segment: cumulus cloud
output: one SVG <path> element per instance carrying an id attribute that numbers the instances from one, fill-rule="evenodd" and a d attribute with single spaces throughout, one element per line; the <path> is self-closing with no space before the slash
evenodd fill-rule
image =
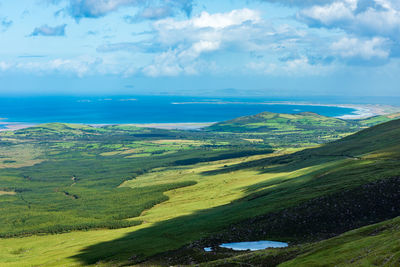
<path id="1" fill-rule="evenodd" d="M 160 47 L 164 47 L 181 49 L 185 49 L 187 53 L 199 55 L 204 51 L 211 51 L 216 50 L 222 47 L 221 43 L 236 42 L 238 43 L 254 36 L 249 31 L 246 35 L 246 31 L 257 28 L 256 26 L 261 20 L 261 16 L 258 11 L 247 9 L 240 9 L 225 13 L 219 13 L 211 14 L 207 12 L 203 12 L 199 15 L 190 19 L 184 20 L 167 19 L 158 21 L 153 24 L 154 31 L 157 33 L 154 42 L 159 44 Z"/>
<path id="2" fill-rule="evenodd" d="M 238 45 L 245 38 L 244 34 L 251 24 L 255 24 L 261 21 L 261 16 L 257 11 L 246 9 L 242 9 L 224 13 L 219 13 L 211 14 L 204 12 L 193 18 L 184 20 L 166 19 L 155 22 L 153 26 L 157 34 L 153 42 L 158 48 L 164 48 L 165 52 L 155 56 L 153 63 L 142 70 L 150 76 L 170 75 L 177 75 L 181 73 L 190 74 L 194 74 L 198 73 L 198 68 L 203 69 L 205 64 L 200 58 L 200 56 L 209 53 L 220 50 L 224 48 L 226 49 L 234 44 Z"/>
<path id="3" fill-rule="evenodd" d="M 348 33 L 366 36 L 381 36 L 390 38 L 395 40 L 400 41 L 400 5 L 397 0 L 340 0 L 329 4 L 317 5 L 302 10 L 297 14 L 298 19 L 313 27 L 340 28 Z"/>
<path id="4" fill-rule="evenodd" d="M 203 12 L 196 16 L 186 19 L 180 19 L 168 18 L 156 21 L 152 25 L 152 34 L 149 39 L 139 42 L 111 43 L 100 46 L 96 51 L 106 53 L 120 51 L 136 53 L 153 54 L 152 62 L 142 67 L 142 71 L 148 76 L 173 76 L 181 74 L 193 75 L 206 71 L 215 72 L 217 68 L 228 69 L 239 68 L 243 71 L 243 67 L 235 66 L 227 66 L 226 62 L 230 61 L 229 57 L 234 53 L 237 57 L 235 61 L 247 60 L 248 55 L 254 55 L 260 60 L 270 60 L 275 57 L 275 61 L 285 53 L 298 54 L 306 53 L 305 47 L 317 44 L 316 40 L 307 36 L 307 33 L 288 25 L 274 26 L 263 18 L 259 11 L 245 8 L 223 13 L 213 13 Z M 323 64 L 327 62 L 326 58 L 319 59 L 315 56 L 307 58 L 308 64 Z M 287 65 L 293 66 L 298 61 L 298 57 L 287 61 Z M 306 55 L 303 55 L 303 62 Z M 264 54 L 269 56 L 264 58 Z"/>
<path id="5" fill-rule="evenodd" d="M 245 22 L 255 23 L 261 20 L 261 14 L 254 10 L 243 8 L 245 9 L 232 10 L 231 12 L 210 14 L 210 13 L 203 11 L 200 15 L 188 20 L 180 20 L 168 19 L 159 21 L 154 24 L 156 28 L 160 29 L 169 30 L 177 30 L 191 27 L 192 28 L 209 28 L 220 29 L 228 27 L 242 24 Z"/>
<path id="6" fill-rule="evenodd" d="M 276 74 L 298 75 L 323 74 L 341 64 L 381 64 L 389 62 L 394 55 L 395 48 L 399 46 L 396 38 L 400 38 L 397 34 L 399 5 L 389 0 L 372 0 L 292 1 L 288 4 L 300 7 L 296 18 L 305 23 L 301 26 L 284 24 L 276 25 L 264 18 L 260 11 L 246 8 L 233 10 L 228 12 L 214 13 L 205 12 L 189 17 L 174 17 L 175 13 L 185 11 L 184 4 L 188 4 L 188 15 L 191 11 L 192 1 L 144 0 L 102 0 L 98 1 L 82 0 L 68 0 L 69 12 L 76 18 L 104 16 L 123 7 L 134 6 L 138 12 L 134 15 L 124 19 L 131 23 L 152 19 L 149 31 L 140 38 L 141 42 L 130 42 L 106 43 L 97 47 L 101 60 L 77 60 L 61 59 L 47 63 L 53 70 L 62 70 L 84 75 L 97 71 L 127 74 L 141 72 L 149 76 L 160 76 L 193 75 L 205 72 L 232 71 L 247 71 L 271 75 Z M 45 25 L 46 31 L 40 31 L 37 27 L 32 35 L 50 35 L 52 28 Z M 126 59 L 125 63 L 118 66 L 118 62 L 103 60 L 114 56 Z M 309 27 L 324 28 L 323 34 L 318 29 L 310 31 Z M 72 9 L 73 5 L 80 8 Z M 65 25 L 63 31 L 65 35 Z"/>
<path id="7" fill-rule="evenodd" d="M 243 8 L 224 13 L 213 13 L 203 12 L 199 15 L 187 20 L 166 19 L 158 21 L 153 24 L 154 30 L 157 34 L 152 43 L 168 50 L 160 55 L 156 55 L 152 64 L 144 69 L 145 73 L 154 76 L 163 75 L 194 74 L 208 68 L 206 61 L 213 71 L 220 67 L 226 70 L 238 69 L 234 71 L 245 71 L 243 67 L 252 55 L 259 60 L 253 64 L 265 64 L 265 61 L 273 61 L 278 63 L 278 57 L 285 53 L 302 54 L 302 60 L 307 57 L 307 64 L 318 65 L 317 60 L 308 60 L 307 47 L 317 44 L 316 40 L 303 31 L 286 24 L 275 26 L 263 19 L 260 11 Z M 236 63 L 243 62 L 236 66 L 228 66 L 233 54 L 236 58 Z M 287 65 L 294 67 L 294 63 L 298 62 L 298 58 L 292 60 L 288 60 Z M 307 71 L 312 68 L 302 68 Z"/>
<path id="8" fill-rule="evenodd" d="M 391 58 L 400 56 L 400 1 L 396 0 L 335 0 L 337 1 L 305 7 L 297 13 L 297 19 L 314 28 L 338 29 L 344 32 L 343 36 L 339 41 L 335 41 L 330 47 L 331 53 L 339 58 L 344 60 L 348 63 L 365 64 L 381 64 L 389 61 Z"/>
<path id="9" fill-rule="evenodd" d="M 61 25 L 53 27 L 47 25 L 43 25 L 39 27 L 36 27 L 31 34 L 31 36 L 65 36 L 65 29 L 67 25 L 66 24 L 62 24 L 64 25 Z"/>
<path id="10" fill-rule="evenodd" d="M 84 18 L 99 18 L 125 7 L 137 7 L 140 9 L 139 13 L 134 16 L 129 16 L 126 18 L 132 22 L 144 19 L 158 19 L 175 14 L 176 10 L 183 11 L 186 15 L 190 16 L 193 6 L 193 0 L 48 0 L 53 3 L 67 2 L 67 5 L 64 9 L 65 12 L 77 20 Z"/>

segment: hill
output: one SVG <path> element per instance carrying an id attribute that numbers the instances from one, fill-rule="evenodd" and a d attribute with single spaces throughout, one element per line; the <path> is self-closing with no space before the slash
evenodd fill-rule
<path id="1" fill-rule="evenodd" d="M 145 261 L 156 266 L 207 262 L 237 255 L 232 251 L 207 254 L 202 248 L 226 241 L 277 240 L 289 242 L 292 246 L 287 251 L 297 250 L 294 260 L 301 255 L 308 256 L 307 243 L 314 243 L 309 248 L 321 248 L 320 258 L 331 247 L 318 244 L 333 244 L 323 240 L 366 225 L 380 222 L 400 215 L 399 199 L 400 185 L 396 177 L 400 177 L 400 120 L 394 120 L 362 131 L 331 143 L 293 153 L 264 151 L 254 143 L 242 141 L 243 135 L 208 132 L 189 132 L 165 131 L 162 137 L 148 136 L 149 132 L 137 136 L 137 129 L 122 129 L 104 129 L 107 133 L 98 132 L 90 139 L 76 135 L 65 141 L 60 137 L 46 142 L 39 137 L 4 134 L 2 138 L 7 154 L 22 145 L 31 144 L 35 151 L 42 151 L 38 158 L 44 161 L 30 166 L 0 169 L 0 191 L 16 193 L 0 195 L 0 205 L 2 217 L 0 229 L 5 233 L 14 229 L 17 238 L 0 238 L 0 264 L 11 266 L 48 265 L 131 265 Z M 37 229 L 42 235 L 24 236 L 14 228 L 25 229 L 37 221 L 42 222 L 43 228 L 29 229 L 31 234 Z M 130 157 L 138 153 L 137 149 L 160 150 L 160 146 L 168 152 L 149 156 Z M 260 154 L 236 154 L 231 151 L 245 151 L 251 148 L 260 150 Z M 343 256 L 343 261 L 350 260 L 357 253 L 355 249 Z M 396 260 L 396 251 L 386 251 L 386 256 Z M 393 220 L 392 234 L 396 235 L 398 220 Z M 327 220 L 320 217 L 321 211 L 328 212 Z M 12 161 L 13 155 L 9 154 L 6 161 Z M 55 235 L 44 235 L 50 232 L 60 233 Z M 121 132 L 114 136 L 114 131 Z"/>
<path id="2" fill-rule="evenodd" d="M 204 131 L 209 132 L 237 135 L 245 135 L 247 140 L 262 140 L 267 143 L 276 148 L 291 147 L 309 147 L 335 140 L 355 132 L 362 128 L 358 122 L 323 116 L 315 113 L 306 112 L 295 114 L 281 114 L 268 112 L 264 112 L 256 115 L 242 117 L 227 121 L 214 124 L 204 129 Z"/>
<path id="3" fill-rule="evenodd" d="M 264 141 L 276 148 L 293 147 L 311 147 L 320 144 L 328 143 L 354 133 L 363 129 L 396 119 L 400 118 L 400 113 L 377 116 L 365 119 L 355 120 L 348 120 L 323 116 L 315 113 L 305 112 L 294 114 L 281 114 L 268 112 L 264 112 L 254 115 L 241 117 L 228 121 L 216 123 L 204 129 L 204 131 L 209 132 L 237 135 L 242 135 L 247 140 L 253 140 L 253 142 Z"/>
<path id="4" fill-rule="evenodd" d="M 234 223 L 223 231 L 212 235 L 194 245 L 200 247 L 213 246 L 219 243 L 258 240 L 272 240 L 291 241 L 295 244 L 328 238 L 362 226 L 383 221 L 400 215 L 400 175 L 399 152 L 398 147 L 400 143 L 400 119 L 376 126 L 332 143 L 317 148 L 304 150 L 293 154 L 251 161 L 207 172 L 206 174 L 216 179 L 224 174 L 230 176 L 239 175 L 252 179 L 262 175 L 271 178 L 248 187 L 246 196 L 224 207 L 209 211 L 208 216 L 214 220 L 232 220 L 235 216 L 252 218 L 238 223 Z M 211 256 L 183 250 L 172 254 L 178 258 L 171 264 L 177 264 L 189 256 L 199 261 L 210 260 Z M 361 247 L 348 253 L 348 257 L 362 251 Z M 398 235 L 399 228 L 398 219 L 392 233 Z M 386 251 L 388 257 L 396 258 L 394 252 Z M 376 246 L 384 247 L 385 243 L 381 240 Z M 221 252 L 219 256 L 226 257 L 226 252 Z M 268 261 L 264 261 L 262 266 L 268 265 Z M 343 257 L 342 261 L 351 259 Z M 199 215 L 197 219 L 204 217 Z M 259 251 L 257 258 L 261 256 Z"/>
<path id="5" fill-rule="evenodd" d="M 317 130 L 323 132 L 338 132 L 342 131 L 346 132 L 352 128 L 357 127 L 357 123 L 336 118 L 323 116 L 315 113 L 308 112 L 304 112 L 296 114 L 281 114 L 268 112 L 265 112 L 254 115 L 241 117 L 231 120 L 214 124 L 205 129 L 209 131 L 230 132 L 273 132 L 277 133 L 282 132 L 286 133 L 290 132 L 295 133 L 297 132 L 301 134 L 305 131 L 313 131 Z"/>

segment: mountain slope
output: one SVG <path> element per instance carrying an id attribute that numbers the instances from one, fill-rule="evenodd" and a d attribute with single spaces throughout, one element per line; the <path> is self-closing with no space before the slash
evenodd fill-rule
<path id="1" fill-rule="evenodd" d="M 400 262 L 400 217 L 347 232 L 337 237 L 314 243 L 296 246 L 284 249 L 265 250 L 206 263 L 199 265 L 208 267 L 225 266 L 301 266 L 307 267 L 310 266 L 399 266 Z"/>
<path id="2" fill-rule="evenodd" d="M 400 121 L 393 121 L 360 132 L 342 140 L 316 148 L 304 150 L 293 154 L 248 161 L 243 163 L 214 166 L 207 165 L 207 171 L 203 171 L 200 176 L 191 173 L 174 176 L 174 180 L 193 178 L 198 184 L 170 195 L 170 207 L 166 204 L 160 206 L 159 212 L 164 212 L 169 209 L 174 213 L 174 217 L 166 221 L 160 221 L 152 227 L 131 233 L 122 238 L 88 247 L 77 257 L 87 264 L 95 262 L 99 256 L 98 251 L 108 251 L 101 258 L 106 261 L 119 260 L 121 247 L 133 254 L 142 256 L 136 259 L 140 261 L 149 256 L 168 250 L 177 250 L 166 254 L 156 264 L 190 264 L 192 260 L 200 262 L 210 256 L 201 252 L 203 247 L 212 246 L 217 242 L 269 240 L 289 241 L 295 243 L 304 242 L 304 239 L 317 240 L 338 234 L 351 229 L 400 215 L 400 207 L 396 206 L 392 213 L 391 206 L 387 215 L 367 217 L 376 212 L 383 211 L 381 205 L 374 205 L 374 199 L 383 199 L 388 192 L 381 186 L 379 181 L 389 181 L 389 188 L 397 189 L 393 195 L 389 194 L 387 203 L 397 203 L 400 189 L 390 186 L 390 180 L 400 176 L 400 152 L 391 150 L 395 144 L 400 144 Z M 215 189 L 223 191 L 233 180 L 247 182 L 247 186 L 242 186 L 242 197 L 212 206 L 215 201 L 209 201 Z M 358 212 L 358 204 L 354 200 L 354 210 L 340 229 L 335 229 L 338 221 L 349 212 L 346 203 L 335 209 L 335 203 L 346 199 L 353 204 L 352 197 L 358 200 L 363 198 L 373 202 L 365 207 L 365 212 L 372 212 L 365 218 L 364 212 Z M 317 216 L 320 210 L 324 210 L 328 204 L 332 206 L 331 219 L 324 221 L 320 228 L 312 226 L 323 222 Z M 304 221 L 313 222 L 305 233 L 313 233 L 307 236 L 283 230 L 301 226 Z M 144 248 L 143 242 L 169 243 L 168 245 Z M 212 188 L 205 186 L 204 181 L 213 181 Z M 161 170 L 157 177 L 167 177 L 167 173 Z M 260 224 L 255 222 L 259 218 L 269 217 Z M 242 224 L 245 231 L 232 231 L 233 227 L 239 230 Z M 371 186 L 376 183 L 378 189 L 370 191 Z M 191 196 L 194 191 L 198 197 L 194 200 Z M 186 212 L 177 217 L 182 208 Z M 210 204 L 208 209 L 203 203 Z M 344 196 L 340 196 L 344 192 L 349 192 Z M 375 146 L 368 146 L 372 141 Z M 197 209 L 200 204 L 202 209 Z"/>

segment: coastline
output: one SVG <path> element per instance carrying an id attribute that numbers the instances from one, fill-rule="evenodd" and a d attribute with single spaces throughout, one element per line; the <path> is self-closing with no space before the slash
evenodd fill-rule
<path id="1" fill-rule="evenodd" d="M 0 132 L 5 131 L 13 131 L 22 129 L 32 127 L 38 125 L 37 123 L 24 123 L 6 122 L 0 122 Z"/>
<path id="2" fill-rule="evenodd" d="M 264 104 L 269 105 L 283 105 L 281 104 L 287 105 L 316 106 L 337 107 L 346 108 L 350 108 L 356 110 L 352 114 L 348 114 L 335 117 L 338 118 L 348 120 L 352 120 L 363 119 L 376 116 L 382 115 L 386 115 L 394 113 L 400 112 L 400 107 L 392 106 L 388 105 L 370 104 L 330 104 L 298 102 L 270 102 Z"/>
<path id="3" fill-rule="evenodd" d="M 213 102 L 213 104 L 241 104 L 276 105 L 309 106 L 322 106 L 331 107 L 350 108 L 355 110 L 351 113 L 335 117 L 346 120 L 351 120 L 364 119 L 370 117 L 382 115 L 386 115 L 400 112 L 400 107 L 387 105 L 371 104 L 327 104 L 303 102 L 291 102 L 263 102 L 259 103 L 241 102 Z M 87 123 L 82 125 L 89 125 L 95 127 L 100 127 L 110 125 L 127 125 L 145 128 L 153 128 L 171 130 L 198 130 L 216 123 L 217 122 L 181 122 L 177 123 L 121 123 L 93 124 Z M 0 132 L 5 131 L 13 131 L 31 127 L 41 124 L 39 123 L 30 123 L 6 122 L 4 118 L 0 118 Z M 186 102 L 178 103 L 176 102 L 172 104 L 192 104 L 193 102 Z M 211 102 L 195 102 L 197 104 L 206 104 Z"/>
<path id="4" fill-rule="evenodd" d="M 221 105 L 228 104 L 237 104 L 260 105 L 281 105 L 304 106 L 320 106 L 331 107 L 350 108 L 355 110 L 352 114 L 348 114 L 335 117 L 338 118 L 350 120 L 363 119 L 370 117 L 381 115 L 388 115 L 388 114 L 400 112 L 400 107 L 393 106 L 380 104 L 331 104 L 321 103 L 299 102 L 288 101 L 268 102 L 243 102 L 227 101 L 223 101 L 213 102 L 208 101 L 204 102 L 173 102 L 172 104 L 176 105 L 195 104 L 217 104 Z"/>

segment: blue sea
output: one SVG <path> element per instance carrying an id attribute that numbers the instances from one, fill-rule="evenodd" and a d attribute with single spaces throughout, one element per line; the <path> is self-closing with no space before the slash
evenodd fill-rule
<path id="1" fill-rule="evenodd" d="M 59 122 L 71 123 L 104 124 L 145 123 L 174 123 L 197 122 L 214 122 L 227 120 L 242 116 L 255 114 L 266 111 L 280 113 L 314 112 L 326 116 L 341 116 L 355 112 L 350 108 L 324 106 L 294 105 L 280 104 L 268 105 L 264 103 L 283 101 L 283 99 L 253 98 L 217 98 L 170 96 L 126 96 L 100 97 L 42 96 L 40 97 L 6 97 L 0 98 L 0 116 L 2 122 L 36 123 Z"/>

